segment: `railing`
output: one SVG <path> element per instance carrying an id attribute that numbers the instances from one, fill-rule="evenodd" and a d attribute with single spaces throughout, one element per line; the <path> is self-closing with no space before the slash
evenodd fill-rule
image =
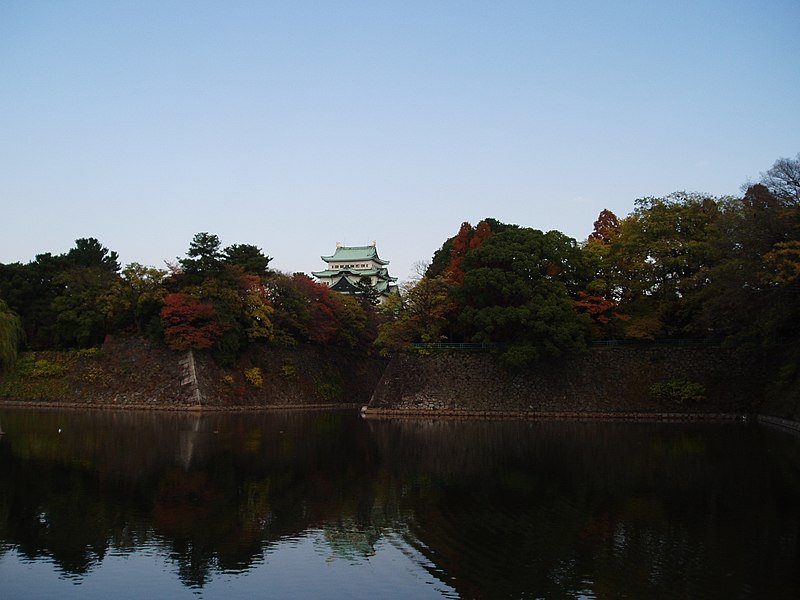
<path id="1" fill-rule="evenodd" d="M 720 341 L 713 339 L 670 339 L 648 340 L 598 340 L 589 342 L 589 347 L 644 346 L 670 346 L 693 347 L 711 347 L 720 345 Z M 414 350 L 489 350 L 501 348 L 508 344 L 499 343 L 479 343 L 471 342 L 467 343 L 445 342 L 432 343 L 414 342 L 409 345 Z"/>
<path id="2" fill-rule="evenodd" d="M 696 346 L 707 347 L 720 345 L 720 341 L 715 339 L 671 339 L 641 340 L 626 339 L 622 340 L 601 340 L 591 341 L 589 345 L 593 347 L 604 346 L 641 346 L 645 345 L 666 346 Z"/>
<path id="3" fill-rule="evenodd" d="M 412 349 L 444 349 L 467 350 L 488 350 L 502 345 L 503 344 L 487 343 L 454 343 L 449 342 L 431 343 L 414 342 L 410 344 Z"/>

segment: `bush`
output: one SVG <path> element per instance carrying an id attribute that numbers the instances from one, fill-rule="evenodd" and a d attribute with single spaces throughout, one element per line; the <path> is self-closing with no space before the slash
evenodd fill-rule
<path id="1" fill-rule="evenodd" d="M 320 396 L 327 402 L 338 402 L 342 400 L 344 396 L 344 391 L 340 385 L 331 382 L 318 383 L 317 390 Z"/>
<path id="2" fill-rule="evenodd" d="M 293 379 L 297 377 L 298 373 L 295 365 L 290 362 L 286 362 L 280 367 L 281 374 L 284 378 Z"/>
<path id="3" fill-rule="evenodd" d="M 253 367 L 253 368 L 245 370 L 244 374 L 247 381 L 252 385 L 256 387 L 260 387 L 264 384 L 263 375 L 261 369 L 257 367 Z"/>
<path id="4" fill-rule="evenodd" d="M 678 378 L 652 385 L 650 389 L 652 395 L 657 399 L 671 402 L 680 405 L 702 403 L 706 398 L 706 389 L 702 384 Z"/>
<path id="5" fill-rule="evenodd" d="M 26 357 L 18 362 L 18 371 L 21 376 L 33 378 L 51 378 L 62 377 L 67 374 L 68 368 L 66 365 L 45 359 L 36 359 L 32 357 Z"/>

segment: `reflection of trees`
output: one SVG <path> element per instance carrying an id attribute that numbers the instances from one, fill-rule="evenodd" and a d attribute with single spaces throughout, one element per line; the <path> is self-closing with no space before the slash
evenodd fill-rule
<path id="1" fill-rule="evenodd" d="M 158 548 L 173 561 L 183 584 L 202 588 L 217 572 L 241 572 L 269 559 L 269 549 L 284 540 L 320 531 L 332 558 L 357 563 L 369 560 L 383 538 L 402 539 L 414 549 L 406 555 L 466 597 L 573 597 L 586 588 L 598 598 L 699 596 L 686 582 L 710 580 L 723 596 L 737 597 L 737 589 L 758 589 L 780 597 L 779 586 L 796 567 L 799 533 L 800 457 L 796 446 L 772 448 L 783 440 L 772 436 L 763 445 L 744 442 L 771 432 L 748 428 L 620 423 L 364 421 L 349 413 L 185 414 L 76 413 L 9 411 L 1 415 L 7 435 L 0 441 L 0 537 L 27 558 L 50 557 L 66 574 L 86 574 L 110 552 L 129 553 L 144 545 Z"/>
<path id="2" fill-rule="evenodd" d="M 400 513 L 411 515 L 408 541 L 453 579 L 449 582 L 465 597 L 522 597 L 532 593 L 538 597 L 574 597 L 588 590 L 599 598 L 636 597 L 696 597 L 690 582 L 709 581 L 727 598 L 752 585 L 779 596 L 800 550 L 770 548 L 770 539 L 797 539 L 798 512 L 787 501 L 797 503 L 800 485 L 789 489 L 775 483 L 786 480 L 770 472 L 771 462 L 765 454 L 751 455 L 753 445 L 739 442 L 760 430 L 644 424 L 549 422 L 533 423 L 429 422 L 373 422 L 373 434 L 380 444 L 387 469 L 401 490 Z"/>
<path id="3" fill-rule="evenodd" d="M 359 524 L 355 520 L 346 518 L 327 521 L 323 527 L 324 537 L 335 557 L 351 561 L 363 558 L 367 558 L 375 554 L 375 545 L 381 537 L 381 530 L 374 524 Z"/>
<path id="4" fill-rule="evenodd" d="M 6 428 L 10 433 L 0 445 L 0 480 L 11 483 L 0 488 L 0 515 L 9 515 L 0 522 L 0 539 L 12 540 L 25 557 L 49 556 L 67 573 L 82 574 L 101 561 L 110 548 L 123 553 L 142 543 L 161 545 L 176 564 L 181 581 L 191 586 L 203 586 L 213 571 L 243 571 L 264 558 L 266 548 L 277 541 L 335 521 L 344 513 L 357 520 L 372 510 L 374 495 L 370 485 L 375 466 L 367 437 L 355 435 L 351 428 L 362 425 L 354 415 L 338 413 L 288 413 L 220 415 L 31 412 L 11 411 Z"/>

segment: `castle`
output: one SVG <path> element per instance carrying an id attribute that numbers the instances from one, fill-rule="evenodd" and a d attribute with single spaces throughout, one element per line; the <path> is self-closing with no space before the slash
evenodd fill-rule
<path id="1" fill-rule="evenodd" d="M 320 256 L 327 264 L 326 270 L 311 272 L 320 282 L 328 286 L 333 290 L 342 293 L 355 295 L 364 293 L 364 288 L 367 284 L 376 293 L 378 302 L 382 302 L 392 294 L 397 292 L 396 278 L 389 276 L 387 267 L 389 261 L 382 260 L 378 255 L 375 242 L 368 246 L 358 246 L 348 247 L 337 243 L 334 254 L 330 256 Z"/>

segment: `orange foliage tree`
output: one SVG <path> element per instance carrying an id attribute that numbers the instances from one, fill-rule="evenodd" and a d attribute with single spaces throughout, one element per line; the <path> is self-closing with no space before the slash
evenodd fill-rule
<path id="1" fill-rule="evenodd" d="M 161 311 L 161 321 L 167 345 L 173 350 L 204 349 L 213 347 L 216 341 L 224 334 L 228 326 L 218 321 L 216 310 L 212 304 L 202 303 L 183 293 L 168 294 L 164 299 L 164 305 Z"/>

